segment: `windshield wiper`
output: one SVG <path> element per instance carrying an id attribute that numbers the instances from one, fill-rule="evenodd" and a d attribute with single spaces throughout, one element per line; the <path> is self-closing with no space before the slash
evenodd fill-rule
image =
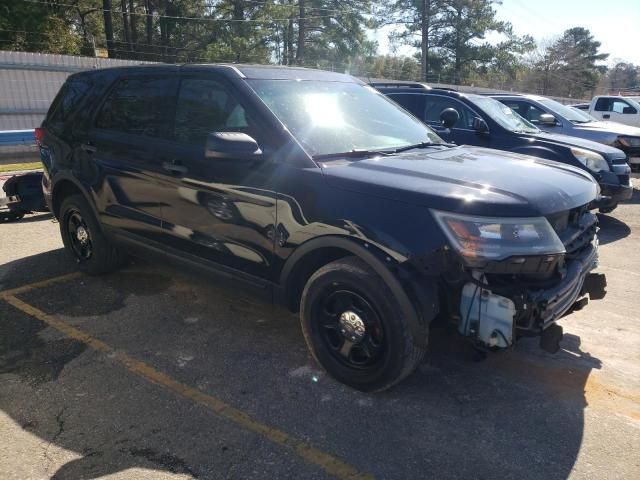
<path id="1" fill-rule="evenodd" d="M 342 152 L 323 154 L 313 155 L 311 159 L 318 160 L 322 160 L 340 158 L 367 158 L 375 156 L 382 155 L 386 156 L 391 155 L 391 152 L 386 151 L 366 150 L 355 149 L 346 152 Z"/>
<path id="2" fill-rule="evenodd" d="M 428 141 L 430 142 L 422 142 L 398 148 L 393 151 L 393 153 L 399 153 L 413 149 L 417 149 L 430 147 L 436 145 L 447 145 L 445 144 L 439 143 Z"/>

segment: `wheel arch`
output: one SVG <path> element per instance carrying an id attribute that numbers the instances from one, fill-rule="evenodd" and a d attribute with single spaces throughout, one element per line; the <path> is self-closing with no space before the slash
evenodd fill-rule
<path id="1" fill-rule="evenodd" d="M 74 194 L 80 194 L 85 197 L 97 219 L 98 217 L 97 211 L 94 202 L 84 186 L 79 181 L 73 177 L 65 175 L 57 179 L 53 185 L 51 192 L 51 204 L 52 212 L 57 219 L 59 219 L 60 208 L 65 198 Z"/>
<path id="2" fill-rule="evenodd" d="M 403 314 L 408 319 L 416 345 L 426 348 L 427 338 L 427 325 L 437 313 L 437 305 L 433 314 L 424 315 L 424 301 L 417 298 L 423 293 L 427 293 L 429 298 L 437 298 L 437 291 L 425 292 L 425 286 L 417 282 L 411 282 L 411 288 L 406 288 L 396 274 L 390 267 L 397 264 L 381 249 L 371 244 L 358 239 L 329 235 L 308 241 L 296 249 L 287 260 L 281 272 L 279 286 L 275 301 L 295 312 L 299 310 L 300 301 L 303 290 L 309 278 L 321 267 L 331 262 L 347 256 L 356 256 L 367 264 L 374 272 L 380 276 L 394 295 L 399 304 Z"/>

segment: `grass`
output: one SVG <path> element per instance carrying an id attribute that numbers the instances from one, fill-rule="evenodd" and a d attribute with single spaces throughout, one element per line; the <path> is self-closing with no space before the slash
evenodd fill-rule
<path id="1" fill-rule="evenodd" d="M 0 173 L 20 171 L 31 170 L 38 170 L 43 168 L 41 162 L 30 162 L 28 163 L 19 163 L 0 165 Z"/>

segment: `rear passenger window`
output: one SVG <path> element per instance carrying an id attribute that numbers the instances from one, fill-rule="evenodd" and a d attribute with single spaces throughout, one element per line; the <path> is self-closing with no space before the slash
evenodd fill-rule
<path id="1" fill-rule="evenodd" d="M 186 78 L 181 81 L 176 107 L 175 128 L 175 138 L 179 141 L 204 147 L 209 133 L 216 132 L 242 132 L 254 136 L 250 128 L 246 112 L 226 86 L 215 80 Z"/>
<path id="2" fill-rule="evenodd" d="M 611 102 L 609 98 L 599 98 L 596 103 L 595 108 L 596 111 L 610 111 L 610 106 Z"/>
<path id="3" fill-rule="evenodd" d="M 166 137 L 171 134 L 177 84 L 177 79 L 169 77 L 160 78 L 142 77 L 121 79 L 108 96 L 96 118 L 95 124 L 96 128 L 153 137 Z"/>
<path id="4" fill-rule="evenodd" d="M 424 95 L 408 94 L 390 94 L 389 97 L 399 104 L 405 109 L 420 119 L 423 120 L 426 103 L 426 99 Z"/>
<path id="5" fill-rule="evenodd" d="M 89 91 L 92 85 L 90 78 L 79 76 L 81 77 L 71 77 L 66 81 L 54 102 L 47 119 L 49 123 L 54 124 L 54 130 L 57 123 L 61 128 L 61 124 L 70 118 L 71 114 L 73 113 Z"/>

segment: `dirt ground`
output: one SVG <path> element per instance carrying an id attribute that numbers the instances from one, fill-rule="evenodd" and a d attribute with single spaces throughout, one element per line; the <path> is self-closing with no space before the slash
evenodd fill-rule
<path id="1" fill-rule="evenodd" d="M 119 273 L 96 278 L 79 275 L 62 249 L 57 225 L 48 214 L 32 215 L 17 223 L 0 224 L 0 464 L 0 479 L 282 478 L 311 479 L 317 478 L 612 479 L 640 478 L 640 292 L 640 195 L 638 191 L 633 201 L 600 218 L 600 271 L 608 276 L 607 296 L 562 319 L 565 335 L 560 353 L 548 354 L 539 349 L 535 338 L 520 342 L 515 350 L 474 361 L 460 340 L 434 331 L 430 356 L 413 376 L 389 392 L 373 395 L 358 393 L 328 378 L 308 355 L 296 316 L 212 283 L 210 279 L 136 261 Z"/>

